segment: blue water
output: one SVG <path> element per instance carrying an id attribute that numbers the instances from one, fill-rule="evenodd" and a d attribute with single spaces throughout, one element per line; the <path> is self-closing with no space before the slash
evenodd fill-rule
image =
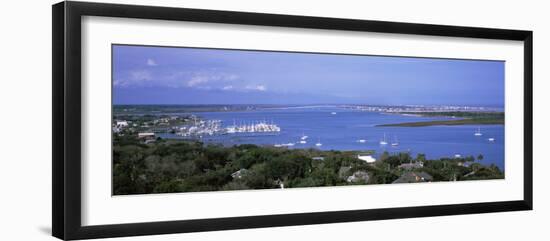
<path id="1" fill-rule="evenodd" d="M 385 151 L 392 153 L 406 151 L 410 152 L 414 157 L 418 153 L 424 153 L 429 158 L 452 157 L 457 153 L 464 157 L 470 155 L 476 156 L 482 154 L 485 158 L 480 162 L 488 165 L 492 163 L 504 169 L 504 125 L 484 125 L 480 126 L 483 136 L 473 136 L 478 126 L 467 125 L 455 126 L 403 127 L 374 127 L 381 124 L 451 119 L 446 117 L 428 117 L 410 116 L 327 107 L 320 108 L 296 108 L 276 109 L 234 112 L 203 112 L 194 114 L 205 119 L 215 119 L 222 120 L 224 126 L 233 125 L 234 120 L 238 122 L 271 121 L 283 129 L 277 134 L 259 134 L 255 135 L 233 134 L 203 137 L 202 141 L 207 142 L 221 143 L 225 145 L 244 144 L 270 145 L 288 143 L 296 143 L 292 148 L 318 148 L 322 150 L 372 150 L 376 151 L 375 157 Z M 300 138 L 304 134 L 309 136 L 306 144 L 299 144 Z M 379 141 L 383 138 L 385 132 L 388 145 L 380 145 Z M 165 138 L 178 138 L 178 136 L 171 134 L 160 134 Z M 394 147 L 389 144 L 397 138 L 400 146 Z M 487 141 L 489 137 L 496 138 L 494 142 Z M 321 148 L 314 145 L 318 142 L 322 142 Z M 365 139 L 366 143 L 359 143 L 358 139 Z M 336 116 L 330 113 L 337 112 Z"/>

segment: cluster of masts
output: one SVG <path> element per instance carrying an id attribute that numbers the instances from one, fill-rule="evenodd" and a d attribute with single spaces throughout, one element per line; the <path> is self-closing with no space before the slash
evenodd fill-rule
<path id="1" fill-rule="evenodd" d="M 199 121 L 195 120 L 194 124 L 191 126 L 185 126 L 179 127 L 179 128 L 176 133 L 178 135 L 187 137 L 188 136 L 200 136 L 213 135 L 224 132 L 224 130 L 221 126 L 221 120 L 206 120 L 208 121 L 201 120 Z"/>
<path id="2" fill-rule="evenodd" d="M 253 122 L 249 124 L 234 125 L 223 128 L 221 120 L 206 120 L 208 121 L 200 120 L 195 120 L 194 124 L 190 126 L 183 126 L 178 128 L 176 134 L 182 136 L 198 136 L 200 137 L 205 136 L 225 134 L 244 133 L 269 133 L 273 132 L 276 133 L 281 131 L 281 128 L 275 124 L 263 121 L 259 122 Z"/>
<path id="3" fill-rule="evenodd" d="M 238 133 L 257 133 L 276 132 L 280 132 L 281 128 L 275 124 L 271 123 L 268 123 L 264 121 L 260 121 L 262 122 L 257 122 L 249 124 L 234 125 L 226 127 L 225 129 L 227 134 Z"/>
<path id="4" fill-rule="evenodd" d="M 386 139 L 386 133 L 383 134 L 383 139 L 380 140 L 379 144 L 382 145 L 387 145 L 388 143 L 388 141 Z M 391 146 L 398 146 L 399 144 L 398 139 L 397 141 L 397 136 L 394 136 L 394 140 L 391 144 Z M 366 142 L 363 140 L 358 140 L 361 141 Z"/>

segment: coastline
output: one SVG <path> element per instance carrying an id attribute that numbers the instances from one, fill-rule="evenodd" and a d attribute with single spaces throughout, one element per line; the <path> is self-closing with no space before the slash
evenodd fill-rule
<path id="1" fill-rule="evenodd" d="M 461 119 L 459 120 L 436 121 L 413 122 L 400 123 L 390 124 L 384 124 L 374 126 L 376 127 L 423 127 L 430 126 L 445 125 L 449 126 L 456 125 L 504 125 L 504 120 L 494 120 L 472 119 Z"/>
<path id="2" fill-rule="evenodd" d="M 457 118 L 452 120 L 425 121 L 413 122 L 393 123 L 376 125 L 375 127 L 421 127 L 443 125 L 449 126 L 458 125 L 504 125 L 505 121 L 503 112 L 426 112 L 424 113 L 396 113 L 402 115 L 412 116 L 437 117 L 435 116 Z"/>

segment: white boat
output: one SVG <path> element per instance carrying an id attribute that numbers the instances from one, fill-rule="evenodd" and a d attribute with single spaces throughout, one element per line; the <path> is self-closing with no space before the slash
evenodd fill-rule
<path id="1" fill-rule="evenodd" d="M 363 139 L 360 139 L 356 141 L 359 143 L 364 143 L 367 141 Z"/>
<path id="2" fill-rule="evenodd" d="M 394 136 L 394 140 L 395 138 L 394 142 L 391 143 L 392 146 L 398 146 L 399 144 L 399 143 L 396 136 Z"/>
<path id="3" fill-rule="evenodd" d="M 303 134 L 301 138 L 301 140 L 305 140 L 309 137 L 307 135 Z"/>
<path id="4" fill-rule="evenodd" d="M 282 144 L 275 144 L 274 147 L 282 147 Z"/>
<path id="5" fill-rule="evenodd" d="M 304 140 L 302 140 L 298 142 L 301 144 L 305 144 L 308 142 Z"/>
<path id="6" fill-rule="evenodd" d="M 454 157 L 456 158 L 460 158 L 463 157 L 459 154 L 455 154 Z"/>
<path id="7" fill-rule="evenodd" d="M 338 113 L 334 112 L 331 112 L 331 115 L 336 115 Z"/>
<path id="8" fill-rule="evenodd" d="M 479 127 L 478 126 L 478 130 L 473 134 L 476 136 L 482 136 L 482 134 Z"/>
<path id="9" fill-rule="evenodd" d="M 495 141 L 495 138 L 488 138 L 488 141 L 493 142 Z"/>
<path id="10" fill-rule="evenodd" d="M 296 144 L 292 143 L 289 143 L 285 144 L 282 145 L 286 146 L 293 146 Z"/>
<path id="11" fill-rule="evenodd" d="M 320 141 L 320 137 L 318 141 L 315 145 L 319 147 L 323 145 L 322 144 Z"/>
<path id="12" fill-rule="evenodd" d="M 388 143 L 386 140 L 386 135 L 384 132 L 384 135 L 383 139 L 378 143 L 381 145 L 387 145 Z"/>

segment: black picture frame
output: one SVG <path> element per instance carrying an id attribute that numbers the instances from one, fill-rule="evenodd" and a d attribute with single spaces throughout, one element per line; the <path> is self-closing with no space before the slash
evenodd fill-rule
<path id="1" fill-rule="evenodd" d="M 533 90 L 532 73 L 533 35 L 531 31 L 451 26 L 329 18 L 254 13 L 175 8 L 81 2 L 61 2 L 52 6 L 53 41 L 52 46 L 53 78 L 53 126 L 52 173 L 53 177 L 52 212 L 52 235 L 64 240 L 176 233 L 252 228 L 390 219 L 466 214 L 526 210 L 532 210 L 533 199 L 532 178 L 532 120 Z M 153 222 L 122 224 L 91 226 L 82 226 L 81 221 L 81 88 L 81 20 L 82 16 L 95 16 L 183 21 L 305 28 L 333 30 L 341 30 L 437 36 L 464 37 L 473 38 L 524 41 L 524 192 L 522 200 L 413 207 L 307 213 L 190 220 Z"/>

